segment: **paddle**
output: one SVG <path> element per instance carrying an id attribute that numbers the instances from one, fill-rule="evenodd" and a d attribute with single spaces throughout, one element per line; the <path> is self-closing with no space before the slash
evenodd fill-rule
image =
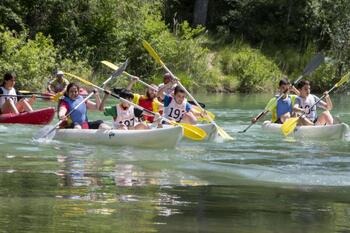
<path id="1" fill-rule="evenodd" d="M 297 117 L 290 118 L 283 123 L 281 127 L 282 133 L 286 136 L 293 132 L 297 125 L 299 118 L 306 114 L 305 111 L 304 113 Z M 328 92 L 329 93 L 335 89 L 336 88 L 342 85 L 348 81 L 350 76 L 350 73 L 348 73 L 342 77 L 341 80 L 336 83 Z M 310 108 L 311 109 L 322 100 L 325 96 L 324 94 L 317 102 L 313 104 Z"/>
<path id="2" fill-rule="evenodd" d="M 35 139 L 46 138 L 44 137 L 51 136 L 48 138 L 52 139 L 53 138 L 55 134 L 55 130 L 63 121 L 61 120 L 51 128 L 45 127 L 40 130 L 39 131 L 34 138 Z M 104 85 L 106 85 L 109 81 L 118 76 L 126 69 L 128 62 L 128 60 L 126 60 L 121 67 L 115 70 L 111 75 L 103 84 Z M 66 113 L 66 117 L 70 116 L 74 110 L 76 110 L 81 104 L 86 102 L 93 94 L 93 92 L 91 93 L 82 100 L 84 101 L 81 102 L 67 114 Z"/>
<path id="3" fill-rule="evenodd" d="M 118 69 L 118 66 L 108 61 L 104 61 L 106 60 L 102 61 L 101 62 L 101 63 L 112 69 Z M 156 88 L 148 84 L 140 79 L 138 79 L 138 81 L 149 88 L 154 89 L 152 90 L 158 91 L 158 88 Z M 193 104 L 194 110 L 198 113 L 202 112 L 201 111 L 195 104 L 193 101 L 188 101 L 192 106 Z M 207 114 L 210 115 L 211 119 L 215 119 L 215 115 L 212 112 L 208 111 L 207 110 Z M 130 74 L 124 71 L 123 73 L 129 77 L 132 78 L 137 77 L 135 76 Z M 205 104 L 201 103 L 199 103 L 202 108 L 205 108 Z M 209 120 L 206 118 L 201 118 L 198 120 Z"/>
<path id="4" fill-rule="evenodd" d="M 184 136 L 185 136 L 190 139 L 195 140 L 203 140 L 207 135 L 205 131 L 193 125 L 183 123 L 179 123 L 171 121 L 163 117 L 162 118 L 162 119 L 173 125 L 177 125 L 181 126 L 184 130 Z M 111 93 L 111 96 L 124 101 L 134 106 L 139 109 L 152 115 L 156 115 L 157 114 L 144 108 L 138 105 L 123 98 L 118 95 Z M 96 88 L 102 91 L 107 91 L 103 88 L 99 87 L 96 85 L 84 79 L 73 74 L 68 73 L 64 73 L 67 75 L 79 80 L 81 82 Z"/>
<path id="5" fill-rule="evenodd" d="M 201 111 L 202 112 L 206 112 L 199 104 L 196 100 L 187 90 L 181 83 L 179 79 L 173 74 L 163 62 L 160 58 L 159 56 L 147 41 L 143 41 L 143 45 L 144 47 L 148 52 L 155 60 L 158 63 L 162 65 L 162 66 L 172 77 L 173 78 L 178 81 L 178 84 L 185 92 L 195 104 Z M 225 132 L 223 128 L 219 127 L 213 119 L 207 113 L 207 116 L 210 122 L 217 128 L 218 132 L 218 133 L 223 139 L 228 140 L 233 140 L 233 139 L 229 134 Z"/>
<path id="6" fill-rule="evenodd" d="M 0 96 L 7 97 L 21 97 L 25 98 L 33 96 L 36 98 L 49 99 L 51 100 L 53 97 L 54 96 L 50 96 L 34 95 L 10 95 L 0 94 Z"/>
<path id="7" fill-rule="evenodd" d="M 319 53 L 314 56 L 306 66 L 303 71 L 303 73 L 292 83 L 292 87 L 293 86 L 299 82 L 302 78 L 308 75 L 321 65 L 324 61 L 324 57 L 323 55 Z M 285 94 L 281 94 L 278 98 L 273 98 L 277 101 L 270 101 L 266 107 L 265 106 L 265 110 L 258 115 L 255 122 L 253 122 L 243 130 L 238 132 L 239 133 L 244 133 L 258 121 L 261 117 L 265 115 L 270 111 L 272 111 L 273 108 L 277 103 L 283 96 Z"/>

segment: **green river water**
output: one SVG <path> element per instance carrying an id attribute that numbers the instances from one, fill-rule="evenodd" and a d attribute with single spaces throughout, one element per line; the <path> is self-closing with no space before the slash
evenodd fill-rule
<path id="1" fill-rule="evenodd" d="M 262 132 L 259 123 L 244 134 L 236 133 L 249 124 L 250 117 L 262 110 L 269 96 L 265 95 L 225 95 L 203 96 L 197 98 L 206 103 L 209 110 L 216 114 L 218 123 L 231 135 L 235 137 L 235 141 L 225 142 L 182 142 L 174 149 L 146 149 L 127 147 L 112 147 L 88 144 L 76 144 L 56 141 L 40 143 L 34 141 L 30 138 L 41 127 L 17 125 L 0 125 L 0 232 L 292 232 L 350 232 L 350 139 L 334 141 L 314 141 L 285 139 L 280 135 L 271 135 Z M 350 96 L 334 96 L 335 108 L 332 113 L 346 123 L 350 123 Z M 110 121 L 99 113 L 89 113 L 90 119 L 101 118 Z M 35 107 L 49 105 L 41 102 Z"/>

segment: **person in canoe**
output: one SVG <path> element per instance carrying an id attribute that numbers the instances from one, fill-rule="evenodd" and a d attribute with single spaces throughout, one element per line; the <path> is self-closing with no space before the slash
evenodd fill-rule
<path id="1" fill-rule="evenodd" d="M 145 95 L 141 95 L 134 93 L 133 94 L 133 103 L 134 103 L 148 110 L 156 113 L 161 112 L 161 110 L 162 104 L 158 101 L 157 96 L 157 92 L 158 88 L 155 84 L 151 84 L 149 88 L 147 90 Z M 138 82 L 139 78 L 135 76 L 131 80 L 128 85 L 126 89 L 130 92 L 132 88 L 135 83 Z M 152 123 L 153 123 L 154 119 L 154 116 L 146 113 L 144 113 L 143 117 L 145 121 Z"/>
<path id="2" fill-rule="evenodd" d="M 80 89 L 78 85 L 74 83 L 70 83 L 67 87 L 63 97 L 59 100 L 58 110 L 59 108 L 58 115 L 59 119 L 64 121 L 60 127 L 63 128 L 89 129 L 110 129 L 110 127 L 101 120 L 93 121 L 88 121 L 87 114 L 87 109 L 95 110 L 99 110 L 100 105 L 101 101 L 100 100 L 99 94 L 95 89 L 95 95 L 96 103 L 89 100 L 84 104 L 80 105 L 67 119 L 66 114 L 77 105 L 85 98 L 79 94 L 79 89 Z"/>
<path id="3" fill-rule="evenodd" d="M 174 120 L 177 122 L 192 124 L 197 124 L 197 117 L 202 116 L 198 113 L 193 111 L 191 104 L 189 104 L 186 98 L 186 92 L 181 87 L 177 85 L 174 90 L 174 94 L 172 95 L 163 93 L 168 89 L 177 84 L 177 80 L 173 80 L 162 87 L 158 89 L 158 97 L 164 100 L 164 104 L 163 115 L 166 118 L 170 120 Z"/>
<path id="4" fill-rule="evenodd" d="M 292 116 L 293 108 L 296 100 L 299 93 L 299 92 L 295 87 L 290 85 L 289 81 L 286 79 L 281 79 L 279 82 L 279 95 L 277 95 L 270 99 L 267 105 L 273 104 L 271 114 L 272 112 L 272 117 L 271 121 L 272 123 L 283 124 L 286 120 Z M 259 119 L 260 114 L 252 118 L 252 123 L 254 123 Z M 288 93 L 291 91 L 297 94 L 297 95 L 292 95 Z M 276 102 L 280 95 L 284 95 L 280 99 Z M 265 113 L 260 117 L 264 117 L 267 113 L 266 111 Z"/>
<path id="5" fill-rule="evenodd" d="M 305 80 L 301 80 L 298 85 L 298 87 L 300 94 L 296 100 L 294 108 L 298 112 L 305 112 L 305 114 L 300 118 L 299 123 L 301 125 L 333 125 L 333 118 L 330 111 L 333 107 L 332 102 L 327 92 L 324 93 L 325 97 L 325 101 L 321 101 L 314 106 L 315 103 L 319 101 L 319 98 L 311 93 L 311 89 L 310 82 Z M 325 110 L 323 113 L 318 116 L 317 113 L 317 107 L 321 108 Z M 310 108 L 311 106 L 314 107 Z"/>
<path id="6" fill-rule="evenodd" d="M 57 71 L 56 76 L 55 78 L 49 81 L 47 89 L 49 93 L 55 94 L 59 92 L 65 92 L 69 84 L 69 82 L 68 80 L 64 78 L 64 73 L 61 71 Z"/>
<path id="7" fill-rule="evenodd" d="M 115 129 L 122 130 L 130 130 L 149 129 L 148 125 L 140 121 L 143 111 L 138 109 L 126 102 L 122 100 L 121 102 L 117 104 L 112 106 L 104 107 L 105 103 L 109 96 L 111 92 L 106 91 L 105 95 L 101 103 L 100 107 L 100 111 L 104 111 L 104 116 L 111 116 L 113 119 L 113 124 Z M 135 96 L 129 91 L 125 89 L 121 89 L 117 94 L 122 98 L 132 102 Z"/>
<path id="8" fill-rule="evenodd" d="M 16 79 L 16 75 L 17 74 L 8 72 L 4 76 L 3 81 L 0 88 L 0 114 L 12 113 L 17 114 L 21 113 L 22 112 L 32 112 L 33 110 L 31 106 L 35 101 L 35 97 L 34 96 L 29 99 L 16 97 L 18 93 L 17 92 L 14 87 L 15 85 Z M 4 95 L 12 95 L 10 96 L 2 96 Z"/>
<path id="9" fill-rule="evenodd" d="M 172 77 L 170 73 L 165 73 L 163 77 L 163 83 L 159 84 L 158 87 L 158 91 L 160 88 L 167 87 L 163 89 L 163 93 L 164 91 L 166 95 L 171 95 L 171 97 L 174 93 L 175 88 L 177 84 L 172 82 Z M 160 97 L 158 96 L 159 101 L 163 102 L 164 100 Z"/>

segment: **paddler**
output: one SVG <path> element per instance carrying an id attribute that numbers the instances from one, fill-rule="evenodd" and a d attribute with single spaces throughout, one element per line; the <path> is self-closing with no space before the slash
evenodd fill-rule
<path id="1" fill-rule="evenodd" d="M 166 95 L 168 95 L 172 96 L 174 93 L 175 88 L 177 84 L 172 82 L 172 77 L 170 73 L 165 73 L 163 77 L 163 83 L 162 83 L 158 85 L 158 90 L 166 86 L 167 87 L 163 89 L 163 93 L 164 91 Z M 165 101 L 160 97 L 158 97 L 161 102 Z"/>
<path id="2" fill-rule="evenodd" d="M 301 80 L 298 85 L 298 87 L 300 94 L 296 100 L 294 108 L 299 112 L 305 112 L 305 114 L 300 117 L 299 124 L 302 125 L 333 125 L 333 118 L 330 111 L 333 107 L 333 105 L 328 93 L 329 92 L 324 92 L 325 97 L 325 101 L 318 102 L 319 98 L 311 93 L 311 89 L 310 82 L 305 80 Z M 324 109 L 325 111 L 318 116 L 317 113 L 317 107 Z M 318 103 L 314 105 L 317 101 Z M 309 107 L 314 106 L 311 108 Z"/>
<path id="3" fill-rule="evenodd" d="M 140 121 L 143 111 L 138 109 L 126 102 L 122 100 L 117 104 L 112 106 L 104 107 L 104 105 L 110 94 L 107 90 L 103 99 L 100 106 L 100 111 L 104 111 L 104 116 L 113 116 L 113 124 L 115 129 L 124 130 L 130 130 L 149 129 L 148 125 Z M 135 96 L 129 91 L 125 89 L 121 89 L 117 94 L 122 98 L 132 102 Z"/>
<path id="4" fill-rule="evenodd" d="M 288 80 L 284 78 L 279 81 L 279 95 L 277 95 L 270 99 L 267 105 L 273 101 L 276 101 L 282 94 L 282 96 L 272 108 L 272 117 L 271 122 L 273 123 L 282 124 L 288 119 L 292 116 L 293 108 L 294 104 L 299 93 L 299 92 L 294 86 L 290 84 Z M 254 123 L 258 120 L 259 116 L 258 114 L 257 116 L 251 119 L 252 123 Z M 289 92 L 291 91 L 297 94 L 297 95 L 290 95 Z M 265 116 L 267 112 L 261 116 L 261 118 Z"/>
<path id="5" fill-rule="evenodd" d="M 29 99 L 23 98 L 16 98 L 17 92 L 14 87 L 15 86 L 16 78 L 16 74 L 12 72 L 13 73 L 9 72 L 4 75 L 3 81 L 0 87 L 0 114 L 11 113 L 18 114 L 22 112 L 32 112 L 33 110 L 31 106 L 34 102 L 35 100 L 35 96 L 33 96 Z M 10 96 L 1 96 L 3 95 L 12 95 Z"/>
<path id="6" fill-rule="evenodd" d="M 93 121 L 88 121 L 87 114 L 87 110 L 98 110 L 100 106 L 101 101 L 100 100 L 99 93 L 94 89 L 95 95 L 96 103 L 89 100 L 84 104 L 80 105 L 68 118 L 65 115 L 72 109 L 80 103 L 84 98 L 84 97 L 79 94 L 79 89 L 80 89 L 78 85 L 74 83 L 70 83 L 67 87 L 67 89 L 59 103 L 59 108 L 58 116 L 60 120 L 64 120 L 64 122 L 61 126 L 61 128 L 89 129 L 110 129 L 110 127 L 101 120 Z"/>
<path id="7" fill-rule="evenodd" d="M 62 93 L 66 91 L 68 84 L 69 86 L 69 82 L 68 80 L 64 78 L 64 72 L 62 71 L 57 71 L 56 76 L 55 78 L 49 81 L 47 89 L 49 93 L 51 93 L 55 94 L 59 92 L 63 92 Z"/>
<path id="8" fill-rule="evenodd" d="M 133 94 L 133 98 L 132 102 L 150 111 L 158 113 L 161 110 L 162 104 L 158 101 L 157 96 L 157 92 L 158 88 L 155 84 L 151 84 L 149 88 L 146 90 L 146 94 L 145 95 L 141 95 L 134 93 Z M 126 89 L 130 92 L 132 88 L 135 83 L 139 81 L 139 77 L 134 76 L 129 83 Z M 154 116 L 146 113 L 144 113 L 143 117 L 145 121 L 152 123 L 154 120 Z"/>
<path id="9" fill-rule="evenodd" d="M 174 94 L 172 95 L 168 94 L 164 94 L 164 91 L 172 87 L 177 84 L 177 80 L 173 80 L 162 87 L 158 89 L 158 97 L 164 100 L 164 104 L 163 115 L 165 118 L 179 122 L 191 124 L 197 124 L 197 115 L 200 116 L 200 114 L 193 112 L 192 109 L 191 104 L 189 104 L 186 98 L 186 92 L 181 87 L 177 85 L 174 90 Z"/>

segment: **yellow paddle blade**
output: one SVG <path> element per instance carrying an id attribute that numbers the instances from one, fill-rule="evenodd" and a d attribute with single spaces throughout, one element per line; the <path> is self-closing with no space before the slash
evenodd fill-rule
<path id="1" fill-rule="evenodd" d="M 56 102 L 63 96 L 63 92 L 59 92 L 55 95 L 50 97 L 50 99 Z"/>
<path id="2" fill-rule="evenodd" d="M 271 98 L 267 105 L 266 104 L 265 110 L 267 110 L 272 111 L 277 105 L 277 99 L 278 98 L 275 97 Z"/>
<path id="3" fill-rule="evenodd" d="M 101 88 L 96 85 L 82 78 L 70 73 L 64 72 L 64 74 L 65 74 L 76 79 L 85 84 L 99 89 Z"/>
<path id="4" fill-rule="evenodd" d="M 147 41 L 143 40 L 142 45 L 143 43 L 143 46 L 148 52 L 156 61 L 158 63 L 162 65 L 164 64 L 157 53 L 155 51 Z"/>
<path id="5" fill-rule="evenodd" d="M 294 131 L 295 127 L 296 128 L 299 117 L 293 117 L 295 118 L 290 118 L 288 119 L 282 124 L 281 129 L 282 133 L 286 136 L 287 136 Z"/>
<path id="6" fill-rule="evenodd" d="M 218 134 L 225 140 L 234 140 L 234 138 L 229 135 L 225 130 L 217 125 L 216 124 L 217 131 L 218 129 Z"/>
<path id="7" fill-rule="evenodd" d="M 184 131 L 184 136 L 192 140 L 198 140 L 196 141 L 202 140 L 207 136 L 206 132 L 202 129 L 196 126 L 190 124 L 182 123 L 178 123 L 173 121 L 169 122 L 174 125 L 178 125 L 182 127 L 183 127 Z"/>
<path id="8" fill-rule="evenodd" d="M 348 73 L 342 77 L 340 81 L 338 81 L 335 85 L 335 87 L 338 87 L 349 81 L 350 73 Z"/>
<path id="9" fill-rule="evenodd" d="M 101 63 L 114 70 L 117 70 L 119 67 L 116 65 L 108 61 L 104 60 L 105 61 L 101 61 Z"/>

